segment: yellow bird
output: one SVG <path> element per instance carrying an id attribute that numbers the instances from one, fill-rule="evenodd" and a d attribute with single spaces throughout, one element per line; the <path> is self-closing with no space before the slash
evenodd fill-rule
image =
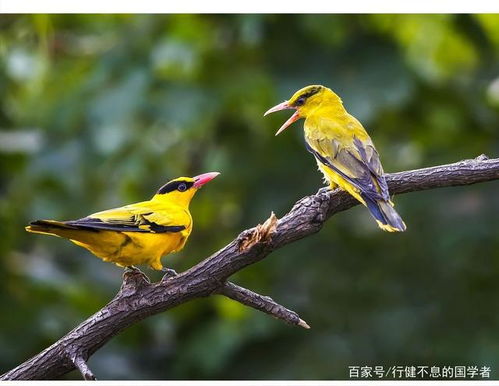
<path id="1" fill-rule="evenodd" d="M 29 232 L 53 235 L 68 239 L 75 244 L 85 248 L 101 259 L 125 267 L 141 264 L 147 264 L 154 269 L 162 270 L 161 256 L 179 251 L 183 248 L 192 230 L 192 219 L 189 209 L 189 203 L 198 189 L 217 176 L 219 172 L 212 172 L 193 177 L 181 177 L 168 182 L 160 188 L 151 200 L 128 205 L 118 208 L 98 212 L 81 219 L 70 221 L 38 220 L 31 223 L 25 228 Z"/>
<path id="2" fill-rule="evenodd" d="M 305 118 L 304 127 L 305 142 L 307 150 L 314 155 L 319 168 L 331 189 L 339 187 L 348 192 L 369 209 L 381 229 L 391 232 L 406 231 L 406 225 L 393 207 L 379 156 L 371 139 L 360 122 L 346 111 L 339 96 L 330 89 L 321 85 L 312 85 L 303 88 L 296 92 L 290 99 L 279 104 L 268 110 L 265 115 L 281 110 L 292 109 L 297 111 L 276 131 L 276 136 L 298 119 Z"/>

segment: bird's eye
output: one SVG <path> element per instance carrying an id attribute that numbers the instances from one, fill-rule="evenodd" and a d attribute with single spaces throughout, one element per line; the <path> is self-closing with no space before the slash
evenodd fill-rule
<path id="1" fill-rule="evenodd" d="M 306 98 L 304 97 L 300 97 L 295 103 L 296 106 L 300 106 L 304 105 Z"/>
<path id="2" fill-rule="evenodd" d="M 184 183 L 182 183 L 178 185 L 177 190 L 181 192 L 183 192 L 187 190 L 187 185 Z"/>

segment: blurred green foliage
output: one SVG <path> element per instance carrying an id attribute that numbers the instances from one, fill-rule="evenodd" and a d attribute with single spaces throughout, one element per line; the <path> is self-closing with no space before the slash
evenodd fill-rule
<path id="1" fill-rule="evenodd" d="M 282 216 L 296 200 L 319 189 L 322 177 L 303 145 L 301 123 L 274 139 L 285 113 L 262 118 L 263 112 L 306 84 L 324 83 L 340 94 L 348 110 L 362 121 L 371 134 L 388 172 L 446 163 L 485 154 L 499 157 L 499 15 L 0 15 L 0 223 L 0 372 L 6 371 L 46 347 L 109 301 L 121 285 L 121 269 L 103 262 L 65 240 L 28 234 L 22 229 L 31 220 L 41 218 L 72 219 L 107 208 L 149 198 L 169 178 L 217 170 L 223 174 L 195 197 L 191 209 L 196 223 L 190 241 L 181 253 L 164 258 L 166 265 L 184 271 L 224 245 L 244 229 L 264 220 L 272 210 Z M 237 274 L 233 281 L 271 296 L 297 312 L 313 326 L 310 331 L 294 328 L 219 296 L 197 300 L 139 323 L 111 341 L 91 358 L 90 366 L 101 379 L 313 379 L 348 378 L 348 365 L 492 365 L 492 377 L 498 378 L 499 326 L 497 303 L 499 296 L 499 182 L 396 196 L 397 208 L 409 226 L 405 235 L 382 233 L 364 208 L 358 207 L 333 217 L 320 233 L 278 251 L 264 261 Z M 146 271 L 156 281 L 160 275 Z M 78 380 L 77 372 L 67 376 Z"/>

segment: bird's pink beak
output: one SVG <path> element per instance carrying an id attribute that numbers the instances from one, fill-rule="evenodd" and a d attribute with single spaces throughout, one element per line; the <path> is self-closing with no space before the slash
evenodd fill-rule
<path id="1" fill-rule="evenodd" d="M 218 172 L 208 172 L 210 173 L 205 173 L 194 177 L 194 182 L 193 187 L 198 188 L 199 188 L 216 177 L 221 173 Z"/>
<path id="2" fill-rule="evenodd" d="M 292 109 L 296 110 L 296 107 L 289 105 L 288 101 L 285 101 L 271 108 L 267 111 L 265 112 L 264 116 L 274 112 L 288 109 Z M 298 111 L 296 111 L 279 129 L 276 133 L 276 137 L 278 135 L 289 126 L 296 121 L 301 118 Z"/>

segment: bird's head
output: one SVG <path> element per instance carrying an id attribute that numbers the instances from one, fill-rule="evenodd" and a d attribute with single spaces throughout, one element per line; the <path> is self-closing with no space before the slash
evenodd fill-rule
<path id="1" fill-rule="evenodd" d="M 219 175 L 219 172 L 209 172 L 193 177 L 181 177 L 171 180 L 160 188 L 155 195 L 153 199 L 162 200 L 167 200 L 182 206 L 188 206 L 193 196 L 201 187 Z"/>
<path id="2" fill-rule="evenodd" d="M 330 89 L 321 85 L 309 85 L 295 92 L 290 99 L 279 104 L 273 107 L 266 112 L 264 116 L 274 112 L 289 109 L 296 110 L 294 114 L 282 125 L 275 135 L 279 134 L 294 122 L 301 118 L 305 118 L 314 110 L 321 105 L 324 100 L 336 97 L 339 99 Z"/>

